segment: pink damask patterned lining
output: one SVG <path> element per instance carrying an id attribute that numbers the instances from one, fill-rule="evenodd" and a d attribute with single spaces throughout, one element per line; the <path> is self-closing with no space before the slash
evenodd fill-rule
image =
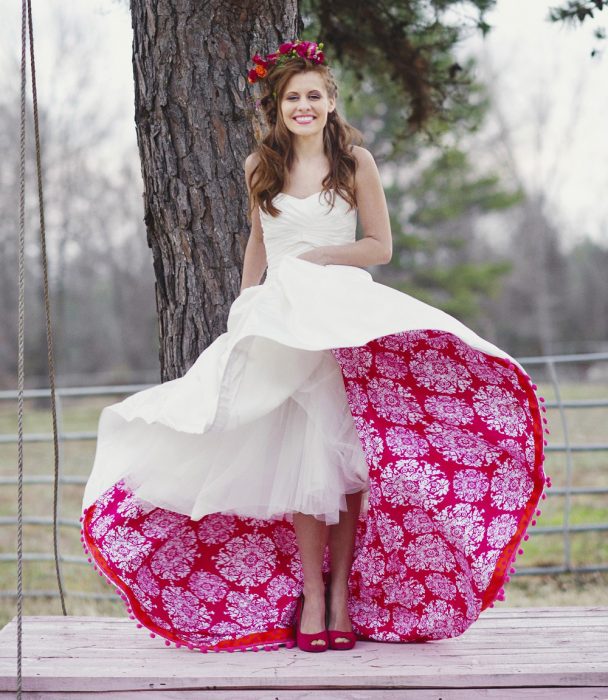
<path id="1" fill-rule="evenodd" d="M 347 398 L 370 470 L 369 510 L 359 518 L 350 582 L 350 615 L 358 638 L 402 642 L 418 642 L 461 635 L 495 599 L 504 599 L 504 586 L 534 516 L 545 483 L 551 485 L 543 470 L 543 421 L 535 392 L 536 387 L 520 368 L 508 361 L 474 350 L 451 333 L 429 330 L 405 332 L 373 340 L 365 346 L 332 350 L 343 374 Z M 119 481 L 83 513 L 82 541 L 96 570 L 116 587 L 132 620 L 169 644 L 204 651 L 270 650 L 294 645 L 293 616 L 303 581 L 294 530 L 288 521 L 262 520 L 216 513 L 197 521 L 159 508 L 146 513 Z M 329 572 L 327 552 L 323 572 Z"/>

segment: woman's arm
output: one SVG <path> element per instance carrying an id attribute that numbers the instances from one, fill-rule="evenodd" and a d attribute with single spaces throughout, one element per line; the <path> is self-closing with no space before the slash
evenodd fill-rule
<path id="1" fill-rule="evenodd" d="M 262 276 L 267 266 L 267 260 L 262 228 L 258 207 L 256 206 L 251 216 L 252 222 L 251 229 L 245 251 L 241 284 L 241 293 L 245 288 L 259 284 Z M 245 165 L 245 175 L 248 191 L 250 191 L 250 182 L 251 174 L 257 162 L 257 155 L 253 153 L 246 158 Z"/>
<path id="2" fill-rule="evenodd" d="M 339 264 L 366 267 L 368 266 L 388 263 L 392 256 L 392 237 L 386 200 L 379 173 L 372 154 L 366 149 L 358 146 L 353 146 L 353 152 L 358 162 L 355 185 L 359 219 L 362 225 L 364 237 L 353 243 L 341 245 L 317 247 L 299 256 L 300 258 L 323 265 L 332 264 Z"/>

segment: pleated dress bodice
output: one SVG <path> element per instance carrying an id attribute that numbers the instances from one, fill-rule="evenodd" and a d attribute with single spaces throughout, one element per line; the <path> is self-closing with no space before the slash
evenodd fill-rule
<path id="1" fill-rule="evenodd" d="M 262 225 L 268 265 L 268 276 L 272 275 L 283 258 L 287 256 L 297 257 L 306 251 L 316 247 L 351 243 L 355 241 L 357 217 L 357 208 L 350 208 L 349 203 L 336 192 L 334 207 L 330 206 L 332 190 L 327 193 L 317 192 L 303 199 L 284 193 L 277 194 L 272 202 L 282 211 L 279 215 L 274 217 L 260 209 L 260 217 Z"/>

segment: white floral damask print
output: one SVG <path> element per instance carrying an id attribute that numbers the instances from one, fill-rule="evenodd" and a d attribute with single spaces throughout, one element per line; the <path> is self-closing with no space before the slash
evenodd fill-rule
<path id="1" fill-rule="evenodd" d="M 438 505 L 448 492 L 449 482 L 444 472 L 431 463 L 415 459 L 406 459 L 388 463 L 383 471 L 381 486 L 383 496 L 393 505 L 419 505 L 427 508 Z"/>
<path id="2" fill-rule="evenodd" d="M 415 538 L 406 548 L 404 556 L 406 564 L 416 571 L 421 570 L 437 571 L 442 572 L 450 570 L 454 567 L 455 563 L 454 556 L 442 538 L 436 535 L 423 535 Z"/>
<path id="3" fill-rule="evenodd" d="M 401 635 L 406 635 L 410 634 L 419 621 L 419 617 L 407 607 L 395 606 L 392 612 L 393 625 L 396 631 Z"/>
<path id="4" fill-rule="evenodd" d="M 426 594 L 425 587 L 419 582 L 414 579 L 410 578 L 405 579 L 400 576 L 392 576 L 387 578 L 382 585 L 386 602 L 389 603 L 399 603 L 408 608 L 414 608 L 423 602 Z"/>
<path id="5" fill-rule="evenodd" d="M 350 600 L 349 607 L 349 612 L 353 623 L 360 626 L 376 628 L 384 626 L 388 621 L 390 615 L 389 611 L 384 608 L 377 602 L 373 600 Z"/>
<path id="6" fill-rule="evenodd" d="M 463 399 L 447 396 L 431 396 L 425 402 L 424 406 L 427 412 L 437 420 L 452 425 L 463 425 L 470 424 L 474 418 L 474 412 Z"/>
<path id="7" fill-rule="evenodd" d="M 479 592 L 484 592 L 488 586 L 493 573 L 496 562 L 501 551 L 496 549 L 494 550 L 488 550 L 484 552 L 476 558 L 472 565 L 473 580 Z"/>
<path id="8" fill-rule="evenodd" d="M 390 451 L 395 455 L 401 456 L 405 454 L 411 457 L 419 457 L 427 454 L 430 448 L 427 440 L 412 429 L 399 426 L 388 429 L 386 435 L 386 443 Z"/>
<path id="9" fill-rule="evenodd" d="M 372 364 L 373 355 L 369 350 L 364 347 L 354 347 L 350 348 L 343 348 L 338 351 L 342 371 L 344 376 L 348 378 L 355 378 L 365 376 Z"/>
<path id="10" fill-rule="evenodd" d="M 363 583 L 366 585 L 377 583 L 383 579 L 385 571 L 385 562 L 381 552 L 370 552 L 369 556 L 362 558 L 356 558 L 351 569 L 360 573 Z"/>
<path id="11" fill-rule="evenodd" d="M 471 382 L 470 374 L 464 365 L 446 356 L 438 350 L 433 349 L 421 352 L 409 361 L 410 368 L 419 385 L 427 389 L 443 393 L 450 394 L 461 392 L 470 386 Z"/>
<path id="12" fill-rule="evenodd" d="M 359 435 L 368 463 L 374 466 L 378 466 L 384 450 L 384 443 L 378 431 L 371 421 L 366 421 L 359 417 L 354 417 L 354 423 Z"/>
<path id="13" fill-rule="evenodd" d="M 292 597 L 298 595 L 299 590 L 299 586 L 296 580 L 291 577 L 283 575 L 280 575 L 275 577 L 268 583 L 267 590 L 268 599 L 275 603 L 283 596 Z"/>
<path id="14" fill-rule="evenodd" d="M 190 573 L 197 551 L 197 541 L 196 534 L 191 527 L 183 527 L 181 531 L 175 531 L 170 539 L 155 552 L 151 559 L 150 564 L 152 570 L 159 578 L 172 581 L 182 579 Z"/>
<path id="15" fill-rule="evenodd" d="M 522 508 L 527 501 L 533 489 L 534 485 L 532 480 L 526 470 L 522 465 L 511 460 L 506 460 L 504 464 L 497 468 L 491 482 L 491 491 L 493 503 L 498 507 L 504 510 L 511 511 Z"/>
<path id="16" fill-rule="evenodd" d="M 350 381 L 347 386 L 346 389 L 348 400 L 351 410 L 354 415 L 362 415 L 367 409 L 369 402 L 366 392 L 363 389 L 356 381 Z"/>
<path id="17" fill-rule="evenodd" d="M 136 571 L 142 564 L 146 556 L 151 549 L 151 545 L 142 534 L 127 526 L 120 526 L 107 533 L 103 543 L 104 551 L 108 558 L 123 572 L 129 572 Z"/>
<path id="18" fill-rule="evenodd" d="M 211 620 L 211 615 L 208 610 L 195 595 L 178 587 L 169 587 L 162 590 L 162 596 L 165 607 L 173 624 L 178 629 L 188 632 L 200 631 L 208 627 Z"/>
<path id="19" fill-rule="evenodd" d="M 451 427 L 442 427 L 436 423 L 425 429 L 425 434 L 430 444 L 438 450 L 443 457 L 458 464 L 469 466 L 482 467 L 490 465 L 500 457 L 502 450 L 498 448 L 479 435 L 463 428 Z"/>
<path id="20" fill-rule="evenodd" d="M 420 633 L 432 639 L 442 639 L 457 636 L 462 633 L 465 621 L 461 613 L 446 602 L 442 600 L 435 600 L 428 605 L 418 625 L 418 629 Z"/>
<path id="21" fill-rule="evenodd" d="M 401 527 L 385 513 L 379 512 L 376 518 L 376 527 L 380 539 L 386 552 L 391 552 L 402 547 L 404 539 L 404 534 Z"/>
<path id="22" fill-rule="evenodd" d="M 369 382 L 368 389 L 370 400 L 379 415 L 395 423 L 404 424 L 415 423 L 423 418 L 423 413 L 412 391 L 389 379 L 375 379 Z"/>
<path id="23" fill-rule="evenodd" d="M 506 513 L 492 518 L 487 530 L 487 540 L 491 547 L 496 548 L 501 548 L 507 545 L 515 533 L 517 528 L 517 520 L 514 515 Z"/>
<path id="24" fill-rule="evenodd" d="M 433 519 L 444 536 L 459 549 L 470 555 L 478 549 L 483 540 L 485 533 L 485 523 L 482 511 L 473 505 L 466 503 L 462 503 L 444 507 Z"/>
<path id="25" fill-rule="evenodd" d="M 226 608 L 228 615 L 242 627 L 252 631 L 265 629 L 271 623 L 276 622 L 278 615 L 276 608 L 265 598 L 257 594 L 242 592 L 230 592 L 227 597 L 228 603 Z"/>
<path id="26" fill-rule="evenodd" d="M 211 514 L 204 518 L 203 522 L 198 530 L 198 535 L 201 541 L 214 544 L 222 543 L 228 541 L 234 533 L 236 529 L 236 521 L 234 517 L 218 513 L 219 514 Z"/>
<path id="27" fill-rule="evenodd" d="M 219 576 L 209 572 L 194 572 L 190 577 L 188 581 L 188 587 L 198 598 L 209 603 L 215 603 L 223 599 L 226 595 L 229 589 L 225 580 Z"/>
<path id="28" fill-rule="evenodd" d="M 382 352 L 375 354 L 374 358 L 375 364 L 379 374 L 385 378 L 396 379 L 402 378 L 408 371 L 407 363 L 400 355 L 392 352 Z"/>
<path id="29" fill-rule="evenodd" d="M 430 592 L 442 599 L 447 600 L 452 600 L 455 598 L 457 591 L 456 587 L 447 576 L 437 573 L 426 576 L 425 580 L 426 586 Z"/>
<path id="30" fill-rule="evenodd" d="M 494 386 L 487 386 L 479 389 L 473 396 L 473 406 L 475 411 L 490 428 L 509 436 L 521 435 L 526 429 L 526 416 L 522 407 L 513 394 L 503 388 Z"/>
<path id="31" fill-rule="evenodd" d="M 432 519 L 425 511 L 420 508 L 413 508 L 405 513 L 403 517 L 403 525 L 406 531 L 413 534 L 426 534 L 434 532 L 435 526 Z"/>
<path id="32" fill-rule="evenodd" d="M 187 523 L 188 519 L 184 516 L 180 514 L 165 510 L 159 508 L 146 517 L 141 526 L 142 533 L 148 538 L 163 539 L 168 539 L 175 531 L 180 529 Z"/>
<path id="33" fill-rule="evenodd" d="M 274 544 L 268 536 L 251 534 L 246 536 L 234 538 L 223 547 L 215 559 L 217 567 L 223 577 L 239 586 L 255 586 L 265 582 L 271 577 L 276 561 L 276 549 Z"/>
<path id="34" fill-rule="evenodd" d="M 453 486 L 455 493 L 460 500 L 471 503 L 482 500 L 488 492 L 490 484 L 488 476 L 482 471 L 470 468 L 472 469 L 459 470 L 455 472 Z"/>

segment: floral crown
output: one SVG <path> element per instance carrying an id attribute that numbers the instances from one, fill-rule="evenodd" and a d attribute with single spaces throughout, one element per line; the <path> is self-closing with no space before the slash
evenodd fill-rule
<path id="1" fill-rule="evenodd" d="M 291 58 L 298 57 L 304 58 L 315 64 L 326 64 L 324 53 L 321 49 L 323 48 L 323 43 L 319 43 L 297 39 L 293 42 L 285 42 L 279 46 L 278 51 L 268 54 L 263 59 L 259 54 L 255 54 L 251 60 L 257 65 L 248 71 L 248 82 L 252 84 L 267 77 L 269 69 L 277 65 L 281 65 Z"/>

